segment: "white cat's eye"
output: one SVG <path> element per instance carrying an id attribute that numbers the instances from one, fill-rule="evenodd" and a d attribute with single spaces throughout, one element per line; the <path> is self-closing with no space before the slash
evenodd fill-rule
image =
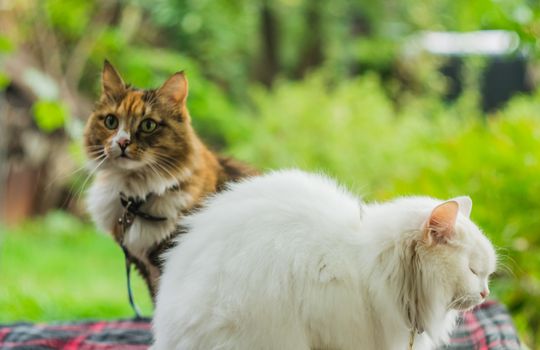
<path id="1" fill-rule="evenodd" d="M 477 272 L 472 268 L 470 268 L 470 270 L 474 275 L 478 276 Z"/>
<path id="2" fill-rule="evenodd" d="M 117 128 L 118 126 L 118 121 L 117 117 L 111 114 L 109 114 L 105 117 L 104 121 L 104 125 L 109 129 L 112 130 Z"/>
<path id="3" fill-rule="evenodd" d="M 146 133 L 150 133 L 154 131 L 157 127 L 158 126 L 157 122 L 152 119 L 148 118 L 142 121 L 139 127 L 140 130 Z"/>

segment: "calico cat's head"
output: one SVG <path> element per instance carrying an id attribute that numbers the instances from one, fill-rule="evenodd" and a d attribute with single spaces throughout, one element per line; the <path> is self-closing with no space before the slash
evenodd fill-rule
<path id="1" fill-rule="evenodd" d="M 84 144 L 87 155 L 93 166 L 102 169 L 112 169 L 120 171 L 144 171 L 155 175 L 156 179 L 169 179 L 181 173 L 185 164 L 189 162 L 192 145 L 190 141 L 193 132 L 190 123 L 190 119 L 186 105 L 188 90 L 187 80 L 182 72 L 173 75 L 157 90 L 140 90 L 127 85 L 109 62 L 105 60 L 102 75 L 102 94 L 93 112 L 87 122 L 84 133 Z"/>

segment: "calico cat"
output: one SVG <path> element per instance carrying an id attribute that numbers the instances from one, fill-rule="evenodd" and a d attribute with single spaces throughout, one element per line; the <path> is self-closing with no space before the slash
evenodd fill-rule
<path id="1" fill-rule="evenodd" d="M 151 295 L 155 296 L 161 267 L 160 254 L 173 245 L 172 238 L 182 232 L 181 221 L 183 216 L 198 207 L 205 197 L 224 188 L 225 183 L 256 174 L 254 170 L 234 160 L 217 156 L 208 149 L 198 137 L 192 127 L 186 103 L 188 92 L 188 82 L 182 71 L 173 75 L 157 90 L 141 90 L 127 85 L 109 62 L 105 60 L 102 75 L 102 94 L 86 125 L 84 132 L 84 145 L 95 179 L 87 194 L 87 207 L 97 226 L 111 234 L 137 268 L 145 280 Z"/>
<path id="2" fill-rule="evenodd" d="M 443 201 L 427 197 L 406 197 L 383 203 L 364 203 L 326 177 L 292 170 L 277 172 L 230 185 L 230 189 L 211 198 L 202 210 L 186 218 L 187 234 L 176 239 L 180 244 L 166 253 L 166 263 L 159 289 L 153 323 L 155 343 L 152 350 L 270 349 L 291 350 L 326 349 L 406 350 L 411 340 L 415 349 L 429 349 L 446 341 L 459 311 L 469 309 L 485 300 L 489 293 L 488 280 L 496 265 L 496 255 L 491 244 L 469 217 L 472 203 L 468 196 Z"/>

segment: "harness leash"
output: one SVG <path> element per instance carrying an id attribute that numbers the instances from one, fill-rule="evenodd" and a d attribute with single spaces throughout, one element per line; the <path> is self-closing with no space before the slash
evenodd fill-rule
<path id="1" fill-rule="evenodd" d="M 127 286 L 128 296 L 129 302 L 131 307 L 135 314 L 134 320 L 138 320 L 142 319 L 141 313 L 140 310 L 136 304 L 134 300 L 133 293 L 131 285 L 131 267 L 133 263 L 125 246 L 121 245 L 125 258 L 125 266 Z"/>
<path id="2" fill-rule="evenodd" d="M 125 266 L 127 285 L 129 303 L 135 314 L 135 319 L 140 319 L 142 318 L 140 310 L 136 304 L 134 298 L 131 283 L 131 267 L 133 264 L 132 258 L 122 241 L 124 236 L 136 217 L 149 221 L 154 221 L 154 222 L 167 220 L 167 218 L 155 216 L 142 212 L 140 208 L 148 199 L 153 193 L 149 193 L 144 200 L 132 197 L 127 197 L 124 193 L 120 192 L 120 201 L 124 209 L 122 216 L 118 219 L 118 223 L 120 224 L 122 232 L 122 240 L 119 241 L 125 257 Z"/>

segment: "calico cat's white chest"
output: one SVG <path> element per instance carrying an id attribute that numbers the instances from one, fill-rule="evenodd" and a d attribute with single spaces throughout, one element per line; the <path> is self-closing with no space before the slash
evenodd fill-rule
<path id="1" fill-rule="evenodd" d="M 122 243 L 132 254 L 141 259 L 146 259 L 146 252 L 157 243 L 168 237 L 174 230 L 181 216 L 181 211 L 191 205 L 191 199 L 189 195 L 181 191 L 166 191 L 159 195 L 150 192 L 146 195 L 142 196 L 136 193 L 130 192 L 128 187 L 115 181 L 106 181 L 102 180 L 95 182 L 88 191 L 87 200 L 87 208 L 93 219 L 101 230 L 112 233 L 118 224 L 118 220 L 124 215 L 125 208 L 121 201 L 121 192 L 125 197 L 142 198 L 143 203 L 139 206 L 139 211 L 149 216 L 163 219 L 159 220 L 144 219 L 144 217 L 137 215 L 124 233 Z"/>

